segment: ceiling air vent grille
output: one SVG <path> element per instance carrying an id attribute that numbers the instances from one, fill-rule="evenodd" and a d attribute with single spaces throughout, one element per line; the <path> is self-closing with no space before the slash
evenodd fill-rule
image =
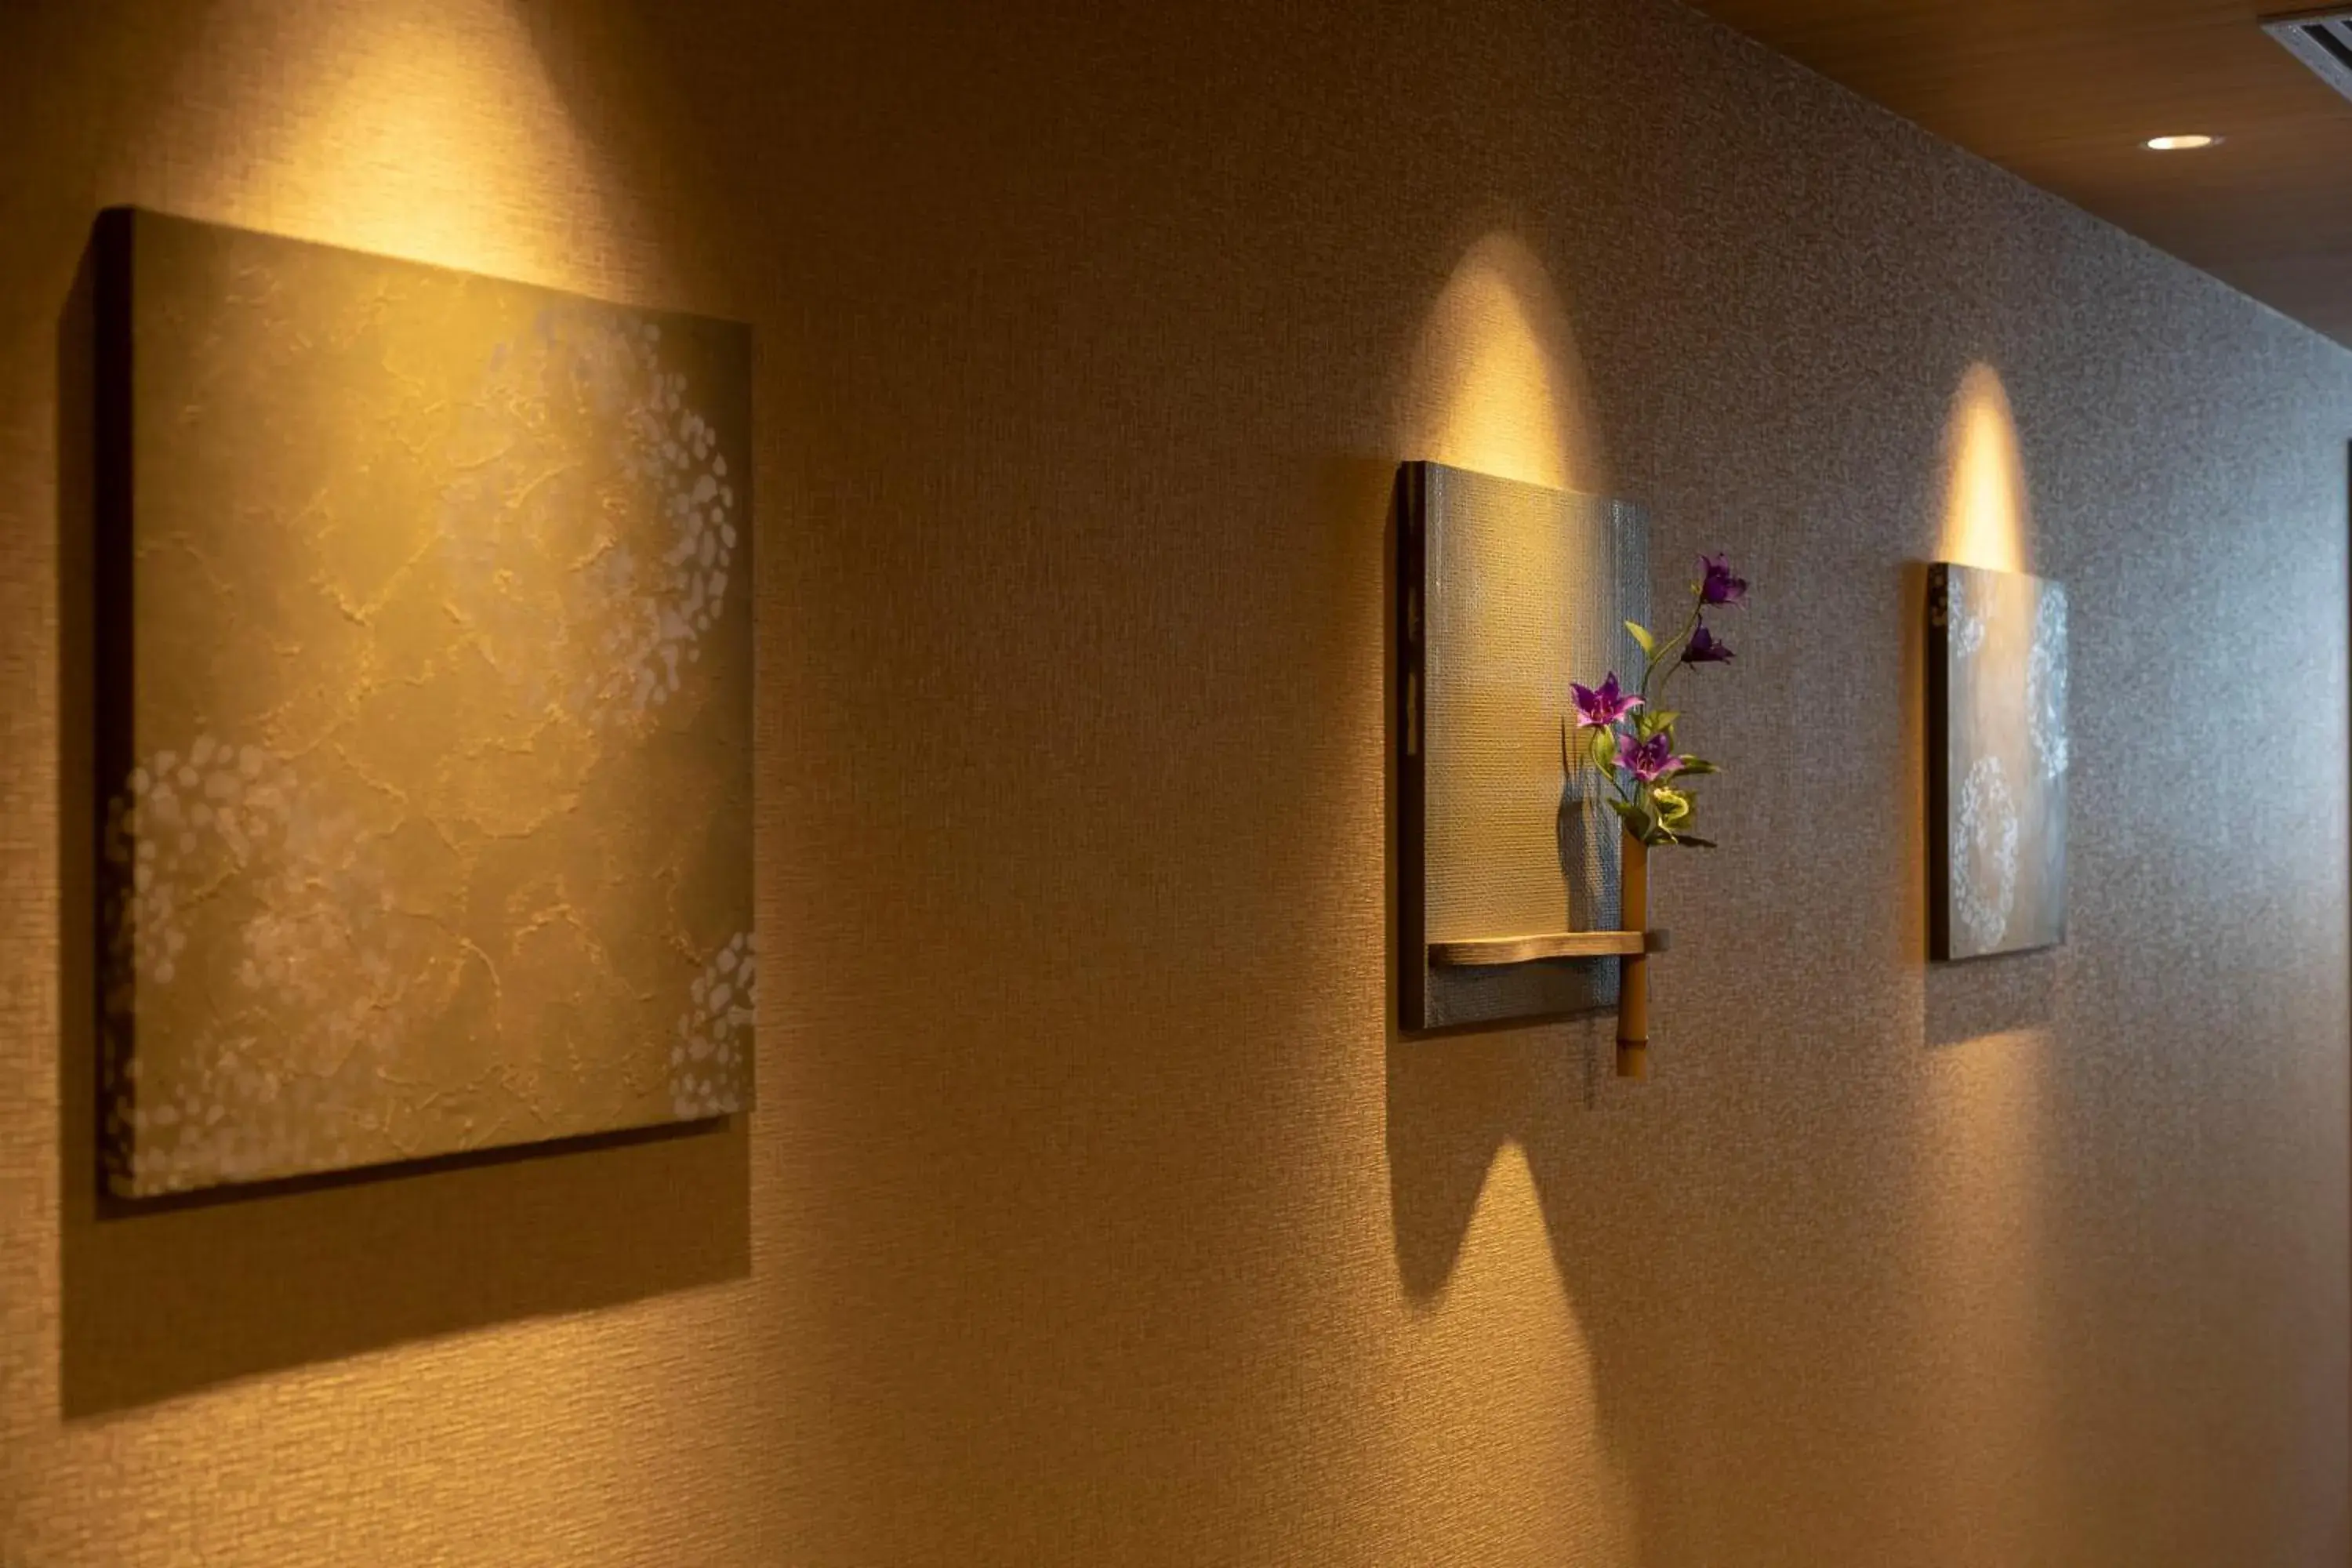
<path id="1" fill-rule="evenodd" d="M 2352 100 L 2352 10 L 2280 17 L 2264 22 L 2265 30 L 2294 52 L 2341 94 Z"/>

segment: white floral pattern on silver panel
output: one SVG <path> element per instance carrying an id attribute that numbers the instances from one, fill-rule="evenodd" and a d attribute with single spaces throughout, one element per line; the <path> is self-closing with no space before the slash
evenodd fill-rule
<path id="1" fill-rule="evenodd" d="M 2063 594 L 2053 584 L 2042 594 L 2026 674 L 2026 718 L 2034 752 L 2045 780 L 2058 780 L 2067 773 L 2070 762 L 2067 725 L 2067 663 L 2066 607 Z"/>
<path id="2" fill-rule="evenodd" d="M 2020 825 L 2016 806 L 1998 758 L 1985 755 L 1977 761 L 1961 786 L 1957 806 L 1951 868 L 1953 908 L 1974 945 L 1986 950 L 1997 946 L 2007 931 L 2016 896 Z"/>
<path id="3" fill-rule="evenodd" d="M 1946 574 L 1949 647 L 1954 657 L 1963 659 L 1972 658 L 1984 646 L 1991 620 L 1997 611 L 1997 595 L 1988 594 L 1984 604 L 1977 604 L 1966 591 L 1966 574 L 1956 572 Z"/>

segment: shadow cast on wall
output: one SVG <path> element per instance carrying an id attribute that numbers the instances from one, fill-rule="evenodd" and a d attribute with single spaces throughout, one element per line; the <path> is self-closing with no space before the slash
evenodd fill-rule
<path id="1" fill-rule="evenodd" d="M 1925 1004 L 1925 1041 L 1930 1048 L 1964 1045 L 1991 1037 L 2048 1028 L 2056 1016 L 2059 950 L 2046 949 L 1971 961 L 1964 963 L 1930 965 L 1927 976 Z"/>
<path id="2" fill-rule="evenodd" d="M 1440 1299 L 1451 1279 L 1491 1168 L 1507 1148 L 1516 1143 L 1526 1153 L 1546 1195 L 1546 1221 L 1557 1245 L 1563 1226 L 1552 1213 L 1538 1154 L 1559 1142 L 1552 1132 L 1572 1108 L 1588 1109 L 1597 1097 L 1605 1021 L 1580 1021 L 1537 1034 L 1519 1025 L 1495 1026 L 1429 1038 L 1398 1038 L 1388 1049 L 1388 1146 L 1396 1261 L 1406 1295 L 1418 1305 Z"/>
<path id="3" fill-rule="evenodd" d="M 749 1276 L 749 1143 L 740 1121 L 599 1137 L 159 1202 L 125 1204 L 102 1195 L 99 1175 L 96 821 L 101 715 L 96 667 L 102 638 L 127 639 L 128 622 L 102 615 L 99 588 L 110 509 L 128 500 L 109 486 L 101 505 L 95 251 L 87 252 L 58 327 L 58 428 L 60 1012 L 58 1053 L 62 1407 L 68 1419 L 138 1406 L 236 1378 L 317 1363 L 441 1334 L 609 1305 Z"/>
<path id="4" fill-rule="evenodd" d="M 1678 1401 L 1679 1301 L 1672 1282 L 1676 1248 L 1655 1238 L 1671 1235 L 1672 1218 L 1661 1189 L 1676 1176 L 1655 1162 L 1638 1171 L 1621 1164 L 1596 1109 L 1605 1063 L 1613 1059 L 1613 1026 L 1595 1016 L 1540 1029 L 1494 1029 L 1423 1039 L 1392 1037 L 1387 1051 L 1387 1144 L 1396 1266 L 1405 1295 L 1417 1310 L 1435 1310 L 1446 1296 L 1491 1172 L 1515 1145 L 1531 1175 L 1552 1266 L 1591 1358 L 1596 1429 L 1614 1467 L 1629 1480 L 1639 1561 L 1665 1561 L 1677 1463 L 1662 1415 Z"/>

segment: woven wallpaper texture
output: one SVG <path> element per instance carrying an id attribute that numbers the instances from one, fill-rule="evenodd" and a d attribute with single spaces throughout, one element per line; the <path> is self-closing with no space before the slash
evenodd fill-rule
<path id="1" fill-rule="evenodd" d="M 2347 1552 L 2346 458 L 2352 356 L 1696 17 L 1657 0 L 826 7 L 624 0 L 27 0 L 0 12 L 0 1559 L 13 1568 L 874 1564 L 2298 1564 Z M 93 1110 L 78 879 L 81 542 L 72 537 L 79 370 L 60 337 L 92 216 L 140 205 L 753 326 L 760 1110 L 746 1128 L 100 1222 L 85 1176 Z M 1756 585 L 1737 666 L 1686 722 L 1727 773 L 1709 803 L 1725 850 L 1662 864 L 1653 1081 L 1611 1079 L 1604 1022 L 1396 1043 L 1386 938 L 1383 542 L 1393 464 L 1411 455 L 1643 501 L 1661 599 L 1700 548 L 1727 548 Z M 1995 384 L 2014 415 L 2018 568 L 2065 584 L 2070 606 L 2070 941 L 2048 952 L 1931 972 L 1925 952 L 1918 596 L 1966 487 L 1961 389 Z"/>

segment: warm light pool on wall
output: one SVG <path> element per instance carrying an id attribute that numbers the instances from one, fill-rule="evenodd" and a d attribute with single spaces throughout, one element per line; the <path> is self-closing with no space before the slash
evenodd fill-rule
<path id="1" fill-rule="evenodd" d="M 2220 145 L 2224 139 L 2221 136 L 2203 133 L 2185 133 L 2179 134 L 2161 135 L 2148 139 L 2144 144 L 2147 149 L 2161 153 L 2205 150 Z"/>

